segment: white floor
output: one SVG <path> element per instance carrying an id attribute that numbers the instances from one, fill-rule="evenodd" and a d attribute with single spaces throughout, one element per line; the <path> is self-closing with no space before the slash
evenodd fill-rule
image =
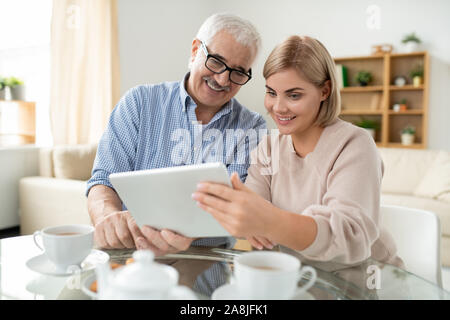
<path id="1" fill-rule="evenodd" d="M 450 292 L 450 267 L 443 267 L 442 270 L 442 277 L 443 287 L 445 290 Z"/>

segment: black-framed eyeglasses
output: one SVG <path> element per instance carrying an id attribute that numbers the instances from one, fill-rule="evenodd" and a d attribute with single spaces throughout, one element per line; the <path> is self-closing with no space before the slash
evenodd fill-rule
<path id="1" fill-rule="evenodd" d="M 222 61 L 218 58 L 209 54 L 205 44 L 201 40 L 201 46 L 206 56 L 205 66 L 209 70 L 217 74 L 220 74 L 228 70 L 229 72 L 229 80 L 234 83 L 239 85 L 243 85 L 247 83 L 252 77 L 252 73 L 251 68 L 248 73 L 246 73 L 240 70 L 234 69 L 229 67 Z"/>

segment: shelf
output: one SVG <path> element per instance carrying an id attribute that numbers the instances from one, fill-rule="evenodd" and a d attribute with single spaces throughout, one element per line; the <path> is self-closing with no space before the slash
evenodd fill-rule
<path id="1" fill-rule="evenodd" d="M 398 112 L 391 110 L 389 110 L 388 113 L 390 115 L 422 115 L 424 113 L 423 110 L 414 110 L 398 111 Z"/>
<path id="2" fill-rule="evenodd" d="M 357 60 L 367 60 L 380 59 L 384 59 L 384 54 L 379 54 L 381 55 L 362 56 L 346 57 L 334 58 L 335 61 L 338 62 L 352 60 L 352 61 Z"/>
<path id="3" fill-rule="evenodd" d="M 355 86 L 353 87 L 345 87 L 340 90 L 342 94 L 343 93 L 350 92 L 352 93 L 357 92 L 366 92 L 383 91 L 383 86 L 363 86 L 359 87 Z"/>
<path id="4" fill-rule="evenodd" d="M 391 58 L 395 58 L 410 57 L 420 56 L 424 56 L 426 55 L 426 51 L 419 51 L 421 52 L 404 53 L 394 53 L 390 54 Z"/>
<path id="5" fill-rule="evenodd" d="M 5 136 L 22 136 L 28 138 L 35 138 L 35 134 L 32 132 L 26 133 L 28 132 L 0 132 L 0 135 Z"/>
<path id="6" fill-rule="evenodd" d="M 393 148 L 399 148 L 416 149 L 423 149 L 424 147 L 422 143 L 415 143 L 411 145 L 404 145 L 400 143 L 388 143 L 387 146 Z"/>
<path id="7" fill-rule="evenodd" d="M 35 102 L 20 100 L 10 100 L 0 99 L 0 102 L 15 103 L 35 103 Z"/>
<path id="8" fill-rule="evenodd" d="M 380 128 L 376 133 L 376 143 L 378 147 L 420 149 L 427 148 L 428 134 L 428 127 L 427 123 L 429 103 L 429 56 L 427 52 L 400 53 L 384 53 L 377 55 L 346 57 L 334 58 L 335 63 L 343 66 L 346 72 L 337 69 L 339 76 L 346 75 L 346 79 L 341 79 L 340 83 L 348 83 L 347 87 L 340 88 L 341 100 L 341 110 L 340 117 L 345 121 L 356 123 L 362 118 L 367 118 L 379 122 Z M 422 65 L 424 70 L 423 81 L 420 86 L 414 86 L 412 82 L 399 87 L 393 84 L 395 77 L 408 75 L 418 65 Z M 403 128 L 410 125 L 416 127 L 416 143 L 410 146 L 402 146 L 400 133 Z M 362 70 L 370 71 L 373 79 L 368 86 L 363 87 L 355 80 L 357 73 Z M 395 112 L 392 108 L 394 104 L 398 104 L 406 99 L 407 110 Z"/>
<path id="9" fill-rule="evenodd" d="M 6 101 L 2 100 L 0 103 L 0 145 L 18 145 L 31 143 L 35 142 L 35 102 L 15 101 Z"/>
<path id="10" fill-rule="evenodd" d="M 417 86 L 410 85 L 398 86 L 392 85 L 388 88 L 392 91 L 408 91 L 419 90 L 423 90 L 424 88 L 424 86 L 423 85 Z"/>
<path id="11" fill-rule="evenodd" d="M 382 115 L 383 112 L 380 110 L 375 110 L 359 109 L 355 109 L 353 110 L 343 110 L 341 111 L 341 115 Z"/>

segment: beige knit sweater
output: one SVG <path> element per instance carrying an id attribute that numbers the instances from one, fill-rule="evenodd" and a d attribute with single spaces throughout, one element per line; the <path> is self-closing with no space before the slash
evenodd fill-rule
<path id="1" fill-rule="evenodd" d="M 380 229 L 380 194 L 383 171 L 383 164 L 373 139 L 366 131 L 342 120 L 338 120 L 324 129 L 314 151 L 302 158 L 296 154 L 290 136 L 276 134 L 266 137 L 251 154 L 251 162 L 246 183 L 248 187 L 278 207 L 296 213 L 310 216 L 316 221 L 318 228 L 317 237 L 307 249 L 294 252 L 307 260 L 320 261 L 330 261 L 346 265 L 357 264 L 369 258 L 403 267 L 401 259 L 396 256 L 396 249 L 392 237 L 385 231 Z M 288 252 L 290 248 L 281 248 Z"/>

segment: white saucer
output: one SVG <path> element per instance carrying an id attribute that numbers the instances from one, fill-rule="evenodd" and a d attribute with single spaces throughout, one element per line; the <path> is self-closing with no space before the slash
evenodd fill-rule
<path id="1" fill-rule="evenodd" d="M 64 271 L 59 271 L 56 267 L 52 262 L 48 260 L 47 256 L 43 254 L 36 256 L 30 259 L 26 262 L 26 266 L 30 269 L 36 272 L 47 275 L 54 276 L 70 276 L 74 274 L 78 271 L 82 273 L 94 269 L 98 263 L 103 263 L 109 261 L 109 255 L 105 252 L 96 249 L 92 249 L 88 257 L 83 261 L 78 270 L 76 267 L 72 268 L 68 268 L 68 270 Z"/>
<path id="2" fill-rule="evenodd" d="M 97 299 L 97 293 L 91 290 L 90 287 L 93 282 L 96 281 L 96 275 L 95 273 L 87 277 L 86 278 L 82 283 L 81 288 L 82 292 L 94 299 Z"/>
<path id="3" fill-rule="evenodd" d="M 246 300 L 244 299 L 239 297 L 239 294 L 235 285 L 233 284 L 225 284 L 214 291 L 212 295 L 212 300 Z M 315 300 L 314 296 L 307 292 L 302 292 L 304 293 L 294 295 L 290 300 Z"/>

